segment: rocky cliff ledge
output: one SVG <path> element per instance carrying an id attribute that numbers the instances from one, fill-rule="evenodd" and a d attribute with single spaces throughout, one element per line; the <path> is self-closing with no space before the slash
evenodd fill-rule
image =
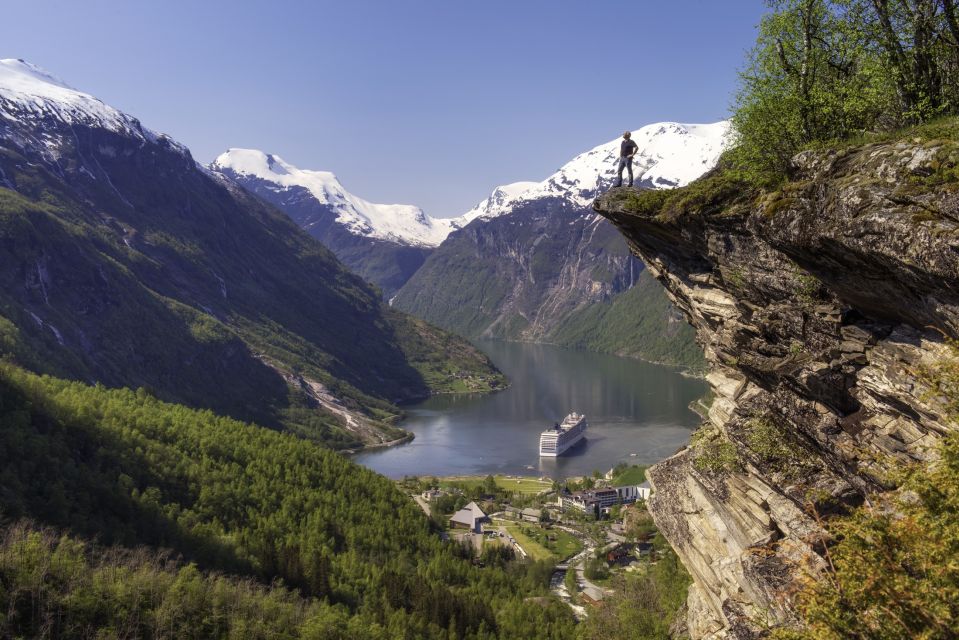
<path id="1" fill-rule="evenodd" d="M 688 597 L 688 627 L 691 638 L 754 638 L 775 625 L 796 623 L 792 599 L 801 581 L 825 565 L 823 520 L 894 490 L 896 469 L 935 456 L 935 444 L 950 428 L 923 381 L 925 368 L 947 355 L 946 337 L 959 335 L 959 146 L 952 135 L 947 140 L 911 139 L 830 151 L 805 152 L 795 158 L 793 179 L 776 193 L 758 193 L 718 170 L 683 190 L 659 193 L 617 188 L 598 198 L 593 207 L 617 226 L 695 328 L 711 369 L 707 376 L 715 395 L 704 424 L 687 448 L 649 470 L 655 493 L 648 507 L 695 580 Z"/>

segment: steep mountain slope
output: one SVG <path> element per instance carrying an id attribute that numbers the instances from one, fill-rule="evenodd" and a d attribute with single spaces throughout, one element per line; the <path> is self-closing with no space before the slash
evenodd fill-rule
<path id="1" fill-rule="evenodd" d="M 393 302 L 396 307 L 466 336 L 551 342 L 694 366 L 701 361 L 692 344 L 692 331 L 679 322 L 658 286 L 646 281 L 641 295 L 624 296 L 640 279 L 642 264 L 630 256 L 620 235 L 589 209 L 590 200 L 613 182 L 620 141 L 616 139 L 579 155 L 541 183 L 500 186 L 492 196 L 460 219 L 469 223 L 461 230 L 453 232 L 399 292 Z M 639 148 L 634 167 L 637 184 L 650 188 L 683 185 L 713 166 L 724 147 L 728 124 L 724 122 L 707 125 L 654 124 L 633 133 Z M 634 331 L 623 331 L 601 319 L 609 314 L 644 319 L 633 323 Z"/>
<path id="2" fill-rule="evenodd" d="M 394 439 L 404 434 L 384 423 L 398 412 L 391 403 L 421 397 L 473 378 L 478 386 L 501 381 L 484 357 L 464 344 L 384 306 L 374 290 L 340 265 L 331 253 L 296 227 L 287 217 L 235 185 L 195 164 L 186 148 L 141 126 L 139 121 L 19 60 L 0 60 L 0 330 L 20 360 L 35 370 L 116 386 L 146 387 L 162 397 L 276 427 L 285 426 L 341 447 Z"/>
<path id="3" fill-rule="evenodd" d="M 410 246 L 432 247 L 438 245 L 452 229 L 450 221 L 430 218 L 420 209 L 412 205 L 388 205 L 371 203 L 346 191 L 333 173 L 324 171 L 301 170 L 276 156 L 249 149 L 231 149 L 216 158 L 209 168 L 214 171 L 227 174 L 236 179 L 248 178 L 270 184 L 275 191 L 291 190 L 293 194 L 303 196 L 304 189 L 324 210 L 304 219 L 301 224 L 307 228 L 328 218 L 357 236 L 389 241 Z"/>
<path id="4" fill-rule="evenodd" d="M 210 169 L 227 177 L 284 211 L 298 224 L 335 253 L 339 259 L 355 273 L 380 287 L 388 298 L 420 267 L 432 248 L 440 244 L 457 224 L 451 220 L 430 218 L 418 207 L 410 205 L 385 205 L 371 203 L 346 191 L 333 173 L 322 171 L 301 170 L 277 156 L 251 149 L 229 149 L 210 164 Z"/>
<path id="5" fill-rule="evenodd" d="M 885 512 L 888 496 L 906 476 L 901 470 L 936 459 L 936 445 L 955 430 L 955 378 L 944 387 L 932 373 L 946 365 L 956 372 L 955 345 L 959 323 L 959 122 L 907 132 L 901 139 L 841 149 L 803 152 L 793 159 L 793 179 L 774 192 L 762 193 L 721 169 L 683 190 L 659 193 L 617 188 L 597 199 L 595 209 L 615 223 L 694 326 L 705 351 L 715 398 L 690 447 L 648 470 L 654 489 L 649 511 L 694 578 L 688 601 L 691 638 L 762 638 L 772 625 L 799 625 L 795 598 L 810 576 L 823 575 L 831 560 L 827 552 L 830 534 L 823 521 L 866 502 L 875 513 Z M 922 576 L 923 570 L 895 548 L 879 551 L 897 571 Z M 893 625 L 887 637 L 907 637 Z M 904 494 L 902 500 L 917 504 L 916 495 Z M 885 545 L 882 536 L 862 544 Z M 874 624 L 863 637 L 877 637 Z M 882 582 L 862 590 L 887 588 Z"/>

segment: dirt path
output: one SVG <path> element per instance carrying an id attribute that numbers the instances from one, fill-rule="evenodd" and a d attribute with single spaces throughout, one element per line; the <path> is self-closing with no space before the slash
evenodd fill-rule
<path id="1" fill-rule="evenodd" d="M 428 503 L 419 495 L 414 495 L 414 499 L 417 503 L 422 509 L 428 517 L 431 516 L 431 511 Z"/>

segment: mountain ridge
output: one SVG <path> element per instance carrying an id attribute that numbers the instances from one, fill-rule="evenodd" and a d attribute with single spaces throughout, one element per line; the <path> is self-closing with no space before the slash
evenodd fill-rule
<path id="1" fill-rule="evenodd" d="M 3 61 L 0 66 L 0 310 L 5 343 L 35 370 L 108 385 L 150 388 L 162 398 L 301 433 L 341 448 L 395 440 L 404 433 L 389 424 L 401 413 L 395 404 L 474 381 L 478 390 L 503 384 L 487 359 L 464 343 L 383 305 L 377 291 L 342 267 L 330 251 L 304 233 L 286 215 L 194 161 L 187 148 L 142 126 L 138 120 L 62 83 L 22 61 Z"/>
<path id="2" fill-rule="evenodd" d="M 715 166 L 727 145 L 731 129 L 729 120 L 706 124 L 686 124 L 670 121 L 651 123 L 631 132 L 631 138 L 639 147 L 633 161 L 633 170 L 636 186 L 647 188 L 666 188 L 684 186 Z M 497 203 L 500 215 L 508 212 L 509 208 L 519 202 L 554 197 L 564 198 L 581 207 L 588 207 L 599 191 L 607 188 L 614 182 L 621 138 L 616 138 L 577 155 L 544 180 L 523 189 L 509 188 L 529 183 L 516 183 L 499 187 L 494 192 L 503 189 L 514 192 Z M 465 219 L 469 212 L 460 217 Z"/>
<path id="3" fill-rule="evenodd" d="M 253 178 L 273 183 L 282 189 L 302 187 L 320 204 L 328 206 L 336 216 L 334 222 L 343 226 L 354 235 L 412 246 L 437 247 L 454 227 L 452 221 L 428 217 L 420 208 L 413 205 L 374 204 L 347 191 L 332 172 L 300 169 L 274 154 L 254 149 L 231 148 L 217 157 L 209 166 L 212 171 L 228 175 L 232 178 Z M 309 231 L 311 223 L 306 221 L 302 226 Z"/>
<path id="4" fill-rule="evenodd" d="M 619 145 L 617 138 L 576 156 L 542 181 L 522 181 L 495 187 L 488 197 L 461 215 L 451 218 L 433 218 L 414 205 L 380 205 L 371 203 L 347 191 L 332 172 L 300 169 L 277 155 L 254 149 L 232 148 L 217 157 L 209 166 L 210 171 L 224 175 L 286 212 L 302 227 L 328 247 L 354 272 L 380 287 L 385 299 L 392 299 L 437 248 L 453 234 L 477 220 L 487 221 L 508 213 L 525 202 L 554 198 L 566 199 L 585 210 L 595 191 L 611 184 Z M 684 184 L 697 173 L 697 164 L 708 167 L 714 165 L 728 133 L 728 121 L 704 125 L 665 122 L 648 125 L 633 133 L 641 147 L 634 164 L 638 183 L 653 187 Z"/>
<path id="5" fill-rule="evenodd" d="M 396 307 L 467 337 L 549 342 L 568 347 L 593 349 L 698 369 L 703 364 L 692 343 L 692 332 L 679 321 L 658 284 L 641 275 L 643 263 L 631 257 L 621 236 L 587 206 L 593 197 L 613 183 L 619 139 L 602 144 L 577 156 L 545 180 L 507 194 L 492 205 L 495 215 L 478 216 L 463 228 L 454 232 L 432 253 L 391 301 Z M 634 136 L 641 145 L 634 170 L 638 183 L 647 187 L 683 184 L 711 168 L 728 142 L 728 121 L 705 125 L 658 123 L 639 129 Z M 604 318 L 629 318 L 636 334 L 619 331 Z M 642 279 L 644 296 L 624 295 Z"/>

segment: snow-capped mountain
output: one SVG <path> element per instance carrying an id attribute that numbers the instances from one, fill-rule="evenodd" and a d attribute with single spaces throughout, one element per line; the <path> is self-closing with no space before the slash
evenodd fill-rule
<path id="1" fill-rule="evenodd" d="M 632 139 L 639 147 L 633 162 L 634 185 L 648 188 L 668 188 L 686 185 L 714 167 L 722 152 L 728 147 L 730 127 L 729 120 L 710 124 L 683 124 L 672 122 L 653 123 L 632 132 Z M 477 218 L 491 218 L 508 212 L 519 203 L 544 198 L 559 197 L 574 205 L 585 207 L 604 189 L 609 188 L 615 180 L 621 137 L 580 154 L 542 182 L 519 182 L 498 187 L 491 196 L 462 216 L 454 219 L 454 227 L 459 228 Z"/>
<path id="2" fill-rule="evenodd" d="M 53 121 L 71 125 L 87 126 L 102 129 L 143 141 L 159 142 L 187 153 L 186 147 L 174 142 L 166 135 L 157 133 L 142 126 L 139 120 L 108 105 L 91 95 L 73 88 L 58 78 L 35 65 L 20 59 L 0 59 L 0 119 L 13 123 L 34 127 L 38 135 L 18 141 L 42 152 L 45 158 L 55 160 L 60 152 L 57 138 L 46 132 L 42 126 L 45 121 Z"/>
<path id="3" fill-rule="evenodd" d="M 524 181 L 498 186 L 487 198 L 465 213 L 455 218 L 432 218 L 415 205 L 373 204 L 348 192 L 332 172 L 299 169 L 276 155 L 253 149 L 230 149 L 216 158 L 209 168 L 235 179 L 254 179 L 275 185 L 277 190 L 306 189 L 319 204 L 329 207 L 336 215 L 336 222 L 354 235 L 388 241 L 407 246 L 437 247 L 449 234 L 477 219 L 490 219 L 509 212 L 517 203 L 547 197 L 560 197 L 577 206 L 586 206 L 603 188 L 608 188 L 614 179 L 620 139 L 616 139 L 580 154 L 542 182 Z M 667 122 L 648 125 L 634 132 L 633 139 L 640 146 L 634 162 L 636 185 L 652 188 L 682 186 L 700 176 L 714 166 L 725 147 L 730 123 L 724 122 L 700 125 Z M 309 231 L 311 222 L 304 225 Z"/>
<path id="4" fill-rule="evenodd" d="M 427 397 L 440 384 L 457 385 L 487 367 L 485 357 L 452 337 L 388 308 L 381 299 L 382 292 L 364 282 L 276 209 L 196 163 L 185 148 L 141 126 L 139 121 L 22 60 L 0 60 L 0 227 L 0 299 L 4 334 L 12 332 L 18 363 L 67 378 L 100 382 L 109 387 L 154 388 L 158 397 L 279 429 L 285 427 L 338 448 L 393 439 L 396 431 L 361 408 L 373 405 L 389 413 L 389 402 Z M 426 380 L 417 367 L 433 366 L 439 373 Z"/>
<path id="5" fill-rule="evenodd" d="M 463 229 L 450 235 L 396 293 L 393 306 L 469 337 L 549 342 L 581 348 L 587 344 L 654 359 L 669 359 L 693 349 L 690 332 L 681 332 L 660 288 L 649 276 L 641 276 L 642 264 L 632 258 L 619 232 L 590 209 L 593 198 L 613 183 L 621 137 L 580 154 L 542 182 L 515 183 L 496 189 L 490 197 L 452 222 Z M 657 123 L 631 133 L 638 146 L 633 168 L 636 187 L 665 188 L 685 185 L 714 167 L 728 141 L 729 122 L 700 125 Z M 606 313 L 632 318 L 634 332 L 610 328 L 603 319 Z"/>
<path id="6" fill-rule="evenodd" d="M 253 178 L 274 184 L 281 190 L 306 189 L 319 204 L 329 207 L 336 215 L 336 222 L 355 235 L 413 246 L 433 247 L 441 243 L 454 227 L 452 220 L 431 218 L 415 205 L 372 203 L 348 192 L 332 172 L 300 169 L 276 155 L 253 149 L 231 148 L 216 158 L 210 166 L 211 170 L 228 175 L 233 178 Z"/>
<path id="7" fill-rule="evenodd" d="M 460 228 L 476 219 L 488 219 L 507 213 L 512 203 L 516 201 L 521 195 L 539 185 L 540 183 L 528 181 L 522 181 L 496 187 L 489 197 L 481 202 L 464 214 L 456 218 L 451 219 L 455 228 Z"/>

